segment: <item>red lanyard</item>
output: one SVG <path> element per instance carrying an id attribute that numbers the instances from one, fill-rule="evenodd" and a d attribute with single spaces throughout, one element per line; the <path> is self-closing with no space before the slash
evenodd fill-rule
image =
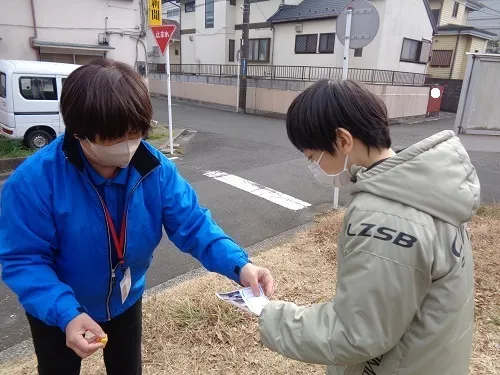
<path id="1" fill-rule="evenodd" d="M 124 247 L 125 243 L 126 225 L 126 209 L 123 216 L 121 227 L 120 237 L 118 238 L 114 224 L 108 209 L 105 204 L 103 204 L 105 215 L 106 220 L 115 246 L 120 264 L 124 265 Z"/>

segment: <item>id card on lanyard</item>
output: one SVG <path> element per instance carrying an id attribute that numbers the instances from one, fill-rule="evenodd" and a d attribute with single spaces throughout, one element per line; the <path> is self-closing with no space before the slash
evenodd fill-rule
<path id="1" fill-rule="evenodd" d="M 118 260 L 120 265 L 124 268 L 124 260 L 126 228 L 126 208 L 124 211 L 119 238 L 118 236 L 110 213 L 103 201 L 105 216 L 117 254 Z M 120 287 L 122 304 L 126 301 L 131 289 L 131 272 L 129 267 L 127 267 L 124 272 L 123 278 L 120 282 Z"/>

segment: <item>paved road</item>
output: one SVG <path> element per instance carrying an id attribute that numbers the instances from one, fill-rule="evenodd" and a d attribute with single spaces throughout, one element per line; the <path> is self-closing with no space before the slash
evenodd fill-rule
<path id="1" fill-rule="evenodd" d="M 211 209 L 213 216 L 225 230 L 243 246 L 247 247 L 310 221 L 314 214 L 331 207 L 332 191 L 313 183 L 307 168 L 307 161 L 288 142 L 283 120 L 225 112 L 178 103 L 174 103 L 174 125 L 178 127 L 196 129 L 197 133 L 185 147 L 185 156 L 175 161 L 180 171 L 198 192 L 201 203 Z M 197 262 L 175 249 L 165 236 L 156 252 L 152 267 L 148 275 L 148 287 L 152 287 L 199 266 Z M 0 282 L 0 351 L 30 337 L 23 314 L 14 296 Z M 276 190 L 308 203 L 312 206 L 296 212 L 203 175 L 208 171 L 222 171 Z M 391 127 L 395 148 L 405 147 L 436 132 L 453 127 L 453 119 L 417 124 Z M 486 200 L 500 199 L 500 184 L 493 181 L 500 181 L 499 161 L 500 154 L 478 154 L 471 155 L 481 176 Z M 153 99 L 156 119 L 163 122 L 167 120 L 166 101 Z M 348 193 L 344 192 L 339 200 L 341 204 L 347 203 Z"/>

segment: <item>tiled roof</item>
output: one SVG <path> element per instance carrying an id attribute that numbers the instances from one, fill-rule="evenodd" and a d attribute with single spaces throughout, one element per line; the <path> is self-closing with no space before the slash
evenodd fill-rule
<path id="1" fill-rule="evenodd" d="M 272 23 L 294 22 L 300 20 L 310 20 L 326 18 L 332 18 L 339 15 L 342 10 L 350 1 L 348 0 L 303 0 L 300 4 L 292 6 L 293 5 L 286 5 L 267 20 Z"/>
<path id="2" fill-rule="evenodd" d="M 342 10 L 351 0 L 305 0 L 297 5 L 285 5 L 267 20 L 272 23 L 284 23 L 291 22 L 312 20 L 330 18 L 335 18 L 340 14 Z M 436 24 L 431 12 L 431 9 L 428 0 L 423 0 L 431 23 L 435 32 L 437 32 Z"/>

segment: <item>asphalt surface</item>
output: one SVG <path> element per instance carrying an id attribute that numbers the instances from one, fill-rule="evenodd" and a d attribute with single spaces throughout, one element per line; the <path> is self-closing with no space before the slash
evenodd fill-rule
<path id="1" fill-rule="evenodd" d="M 201 204 L 209 208 L 217 222 L 243 247 L 248 247 L 311 221 L 315 214 L 331 207 L 333 195 L 332 190 L 317 185 L 311 178 L 305 159 L 288 141 L 283 120 L 233 113 L 178 103 L 173 104 L 174 127 L 194 129 L 198 133 L 183 147 L 184 155 L 175 161 L 181 173 L 192 185 L 198 193 Z M 165 236 L 155 253 L 153 264 L 148 274 L 148 287 L 153 287 L 199 267 L 198 263 L 189 256 L 178 251 Z M 0 282 L 0 352 L 31 337 L 23 312 L 16 299 L 4 284 Z M 312 207 L 297 211 L 293 211 L 272 203 L 231 186 L 204 176 L 204 172 L 217 170 L 236 175 L 310 203 Z M 500 200 L 500 154 L 475 153 L 470 155 L 478 171 L 483 187 L 483 197 L 485 201 Z M 392 126 L 391 131 L 395 149 L 406 147 L 441 130 L 453 128 L 453 117 L 442 120 L 415 124 Z M 166 123 L 168 118 L 166 100 L 153 99 L 156 120 Z M 341 193 L 340 204 L 346 204 L 350 196 L 347 191 Z"/>

